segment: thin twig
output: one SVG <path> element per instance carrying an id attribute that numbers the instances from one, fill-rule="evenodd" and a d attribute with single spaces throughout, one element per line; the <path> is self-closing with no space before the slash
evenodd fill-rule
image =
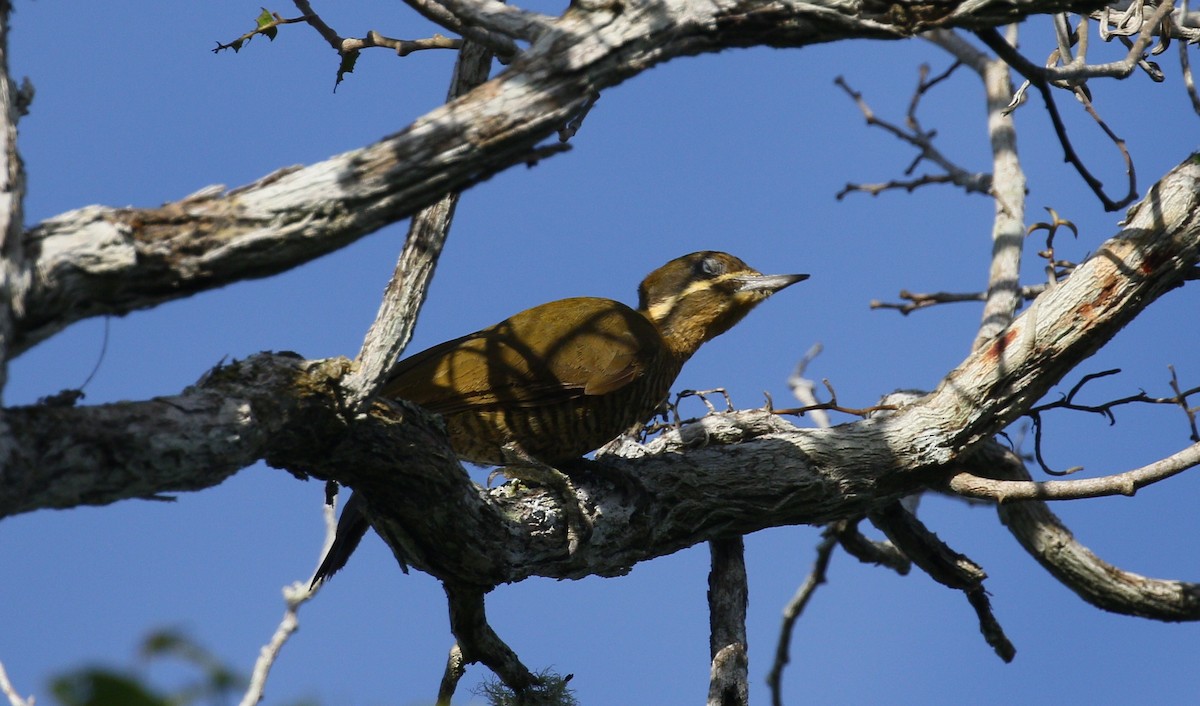
<path id="1" fill-rule="evenodd" d="M 306 15 L 300 17 L 287 19 L 276 13 L 271 13 L 264 8 L 256 19 L 256 28 L 227 43 L 217 42 L 217 46 L 211 52 L 216 53 L 231 49 L 236 53 L 247 43 L 257 36 L 261 35 L 273 40 L 278 32 L 278 27 L 290 24 L 310 22 L 310 18 Z"/>
<path id="2" fill-rule="evenodd" d="M 1052 94 L 1045 70 L 1034 65 L 1021 55 L 991 27 L 974 32 L 983 42 L 1023 76 L 1040 92 L 1059 141 L 1064 151 L 1064 159 L 1071 164 L 1103 205 L 1106 211 L 1115 211 L 1131 203 L 1137 197 L 1136 178 L 1123 143 L 1118 141 L 1118 146 L 1126 160 L 1129 190 L 1125 197 L 1115 201 L 1106 194 L 1101 183 L 1085 166 L 1072 145 Z"/>
<path id="3" fill-rule="evenodd" d="M 952 492 L 965 497 L 992 500 L 1002 503 L 1032 500 L 1071 500 L 1119 495 L 1132 496 L 1141 488 L 1159 482 L 1200 464 L 1200 441 L 1168 457 L 1129 471 L 1095 478 L 1038 482 L 1032 481 L 998 480 L 977 476 L 966 472 L 959 473 L 949 479 L 948 487 Z"/>
<path id="4" fill-rule="evenodd" d="M 296 582 L 284 587 L 283 592 L 286 607 L 284 615 L 267 645 L 262 647 L 251 676 L 250 683 L 240 702 L 240 706 L 254 706 L 262 700 L 268 676 L 283 647 L 299 627 L 298 614 L 299 608 L 314 596 L 315 592 L 303 582 Z"/>
<path id="5" fill-rule="evenodd" d="M 1171 377 L 1169 384 L 1172 390 L 1175 394 L 1175 401 L 1181 408 L 1189 421 L 1190 433 L 1191 440 L 1195 442 L 1200 442 L 1200 431 L 1197 427 L 1197 411 L 1200 411 L 1200 407 L 1189 407 L 1187 397 L 1195 391 L 1181 391 L 1175 369 L 1173 365 L 1168 365 Z"/>
<path id="6" fill-rule="evenodd" d="M 948 184 L 964 186 L 968 191 L 981 192 L 986 175 L 976 175 L 980 179 L 970 184 L 962 184 L 955 176 L 928 174 L 914 179 L 895 179 L 884 182 L 860 184 L 848 181 L 845 186 L 835 194 L 836 200 L 843 200 L 847 195 L 857 192 L 864 193 L 874 197 L 886 191 L 901 190 L 910 193 L 923 186 L 938 184 Z"/>
<path id="7" fill-rule="evenodd" d="M 932 145 L 937 131 L 925 131 L 920 126 L 915 113 L 920 98 L 931 88 L 945 79 L 959 63 L 955 62 L 951 69 L 932 80 L 927 81 L 928 67 L 922 66 L 917 88 L 911 100 L 906 120 L 909 127 L 905 129 L 878 117 L 866 102 L 861 93 L 851 88 L 842 75 L 835 78 L 835 84 L 848 94 L 865 117 L 868 125 L 880 128 L 918 149 L 918 153 L 904 173 L 909 176 L 922 161 L 931 161 L 943 170 L 946 174 L 922 176 L 911 180 L 892 181 L 881 184 L 864 185 L 848 184 L 836 195 L 839 200 L 851 192 L 860 191 L 874 195 L 886 190 L 902 188 L 909 191 L 927 184 L 950 183 L 961 187 L 969 193 L 989 193 L 991 186 L 991 175 L 968 172 L 952 162 Z"/>
<path id="8" fill-rule="evenodd" d="M 868 305 L 872 309 L 893 309 L 904 315 L 919 310 L 942 304 L 968 302 L 984 302 L 987 296 L 987 292 L 968 292 L 962 293 L 948 292 L 917 293 L 902 289 L 897 295 L 907 302 L 886 302 L 879 300 L 871 300 Z M 1039 284 L 1019 287 L 1018 292 L 1023 300 L 1029 301 L 1034 299 L 1047 289 L 1046 284 Z M 1074 269 L 1074 263 L 1059 261 L 1057 265 L 1056 276 L 1061 278 Z"/>
<path id="9" fill-rule="evenodd" d="M 20 696 L 9 679 L 5 668 L 2 662 L 0 662 L 0 693 L 3 693 L 8 699 L 10 706 L 34 706 L 34 697 L 31 695 L 27 700 Z"/>
<path id="10" fill-rule="evenodd" d="M 1047 287 L 1052 288 L 1058 283 L 1059 271 L 1058 262 L 1055 257 L 1054 238 L 1060 228 L 1068 228 L 1078 240 L 1078 230 L 1074 223 L 1060 217 L 1056 210 L 1050 207 L 1044 207 L 1051 217 L 1050 222 L 1038 222 L 1029 226 L 1027 230 L 1027 236 L 1038 230 L 1045 230 L 1047 234 L 1044 249 L 1038 252 L 1038 256 L 1046 260 Z"/>
<path id="11" fill-rule="evenodd" d="M 813 344 L 798 363 L 795 369 L 788 379 L 787 383 L 795 398 L 805 407 L 810 408 L 812 418 L 815 425 L 820 428 L 827 428 L 832 425 L 824 409 L 815 409 L 820 403 L 815 393 L 816 386 L 814 381 L 804 376 L 809 365 L 823 350 L 822 344 L 818 342 Z"/>
<path id="12" fill-rule="evenodd" d="M 777 643 L 773 665 L 767 677 L 767 682 L 771 690 L 773 706 L 782 706 L 782 680 L 783 672 L 790 659 L 790 645 L 794 626 L 818 587 L 826 582 L 827 569 L 834 550 L 838 543 L 837 534 L 832 524 L 823 533 L 821 542 L 817 545 L 815 562 L 807 577 L 785 607 L 783 613 L 783 621 Z"/>
<path id="13" fill-rule="evenodd" d="M 1042 431 L 1042 413 L 1055 409 L 1065 409 L 1092 413 L 1104 416 L 1111 425 L 1117 423 L 1113 408 L 1133 403 L 1175 405 L 1181 407 L 1188 416 L 1192 440 L 1200 441 L 1196 432 L 1195 414 L 1198 408 L 1189 408 L 1188 397 L 1200 393 L 1200 386 L 1185 390 L 1179 389 L 1178 383 L 1173 367 L 1168 366 L 1171 371 L 1171 386 L 1176 395 L 1169 397 L 1152 397 L 1144 391 L 1135 394 L 1093 405 L 1082 404 L 1075 401 L 1076 396 L 1081 392 L 1084 386 L 1094 380 L 1118 374 L 1121 369 L 1112 369 L 1085 375 L 1065 394 L 1060 396 L 1059 400 L 1032 407 L 1025 414 L 1032 419 L 1034 430 L 1034 450 L 1035 458 L 1045 473 L 1058 476 L 1071 474 L 1083 469 L 1083 466 L 1075 466 L 1063 471 L 1053 470 L 1044 460 L 1041 449 Z"/>
<path id="14" fill-rule="evenodd" d="M 769 394 L 764 409 L 776 415 L 789 415 L 802 416 L 813 411 L 822 410 L 835 411 L 860 417 L 866 417 L 874 412 L 887 411 L 892 411 L 896 409 L 895 405 L 882 404 L 864 408 L 852 408 L 844 407 L 838 404 L 836 391 L 828 379 L 823 378 L 822 383 L 830 395 L 830 402 L 814 404 L 801 407 L 782 409 L 775 409 Z"/>

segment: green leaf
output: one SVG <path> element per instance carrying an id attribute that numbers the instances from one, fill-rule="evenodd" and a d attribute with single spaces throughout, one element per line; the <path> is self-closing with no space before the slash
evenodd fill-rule
<path id="1" fill-rule="evenodd" d="M 63 706 L 172 706 L 168 698 L 150 691 L 135 678 L 113 671 L 101 668 L 89 668 L 60 675 L 51 681 L 51 691 Z"/>

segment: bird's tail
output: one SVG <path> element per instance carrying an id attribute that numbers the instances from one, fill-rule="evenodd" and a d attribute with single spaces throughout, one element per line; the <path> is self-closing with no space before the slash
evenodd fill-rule
<path id="1" fill-rule="evenodd" d="M 329 579 L 334 573 L 343 568 L 370 526 L 363 511 L 364 503 L 359 494 L 352 493 L 345 504 L 337 525 L 334 539 L 317 570 L 310 584 L 310 588 Z"/>

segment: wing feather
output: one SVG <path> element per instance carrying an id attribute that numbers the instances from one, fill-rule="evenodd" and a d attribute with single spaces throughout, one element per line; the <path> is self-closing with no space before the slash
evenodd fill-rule
<path id="1" fill-rule="evenodd" d="M 432 411 L 445 414 L 486 407 L 533 407 L 556 404 L 586 396 L 607 394 L 633 382 L 653 364 L 653 356 L 662 350 L 659 331 L 644 315 L 616 301 L 594 298 L 577 298 L 554 302 L 526 310 L 492 327 L 432 347 L 400 362 L 383 388 L 382 394 L 411 400 Z"/>

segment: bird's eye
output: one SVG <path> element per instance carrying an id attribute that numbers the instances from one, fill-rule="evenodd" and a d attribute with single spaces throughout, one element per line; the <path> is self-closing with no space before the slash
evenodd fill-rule
<path id="1" fill-rule="evenodd" d="M 714 257 L 709 256 L 704 258 L 698 263 L 697 268 L 698 274 L 707 277 L 715 277 L 725 272 L 725 264 L 720 260 Z"/>

